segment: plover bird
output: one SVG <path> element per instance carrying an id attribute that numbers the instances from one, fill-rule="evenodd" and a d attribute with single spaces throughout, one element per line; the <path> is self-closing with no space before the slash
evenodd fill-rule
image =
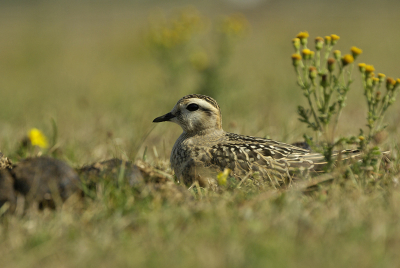
<path id="1" fill-rule="evenodd" d="M 174 144 L 170 158 L 171 165 L 178 180 L 189 186 L 196 180 L 202 185 L 206 184 L 227 167 L 231 170 L 231 175 L 239 179 L 252 172 L 257 172 L 266 180 L 280 184 L 290 182 L 295 177 L 308 172 L 317 172 L 322 170 L 326 164 L 324 156 L 296 146 L 268 139 L 242 135 L 225 132 L 222 127 L 222 118 L 219 105 L 212 97 L 197 94 L 193 94 L 182 97 L 170 112 L 153 120 L 154 123 L 168 121 L 176 123 L 181 126 L 183 132 Z M 357 150 L 344 150 L 339 154 L 354 155 L 358 154 Z"/>

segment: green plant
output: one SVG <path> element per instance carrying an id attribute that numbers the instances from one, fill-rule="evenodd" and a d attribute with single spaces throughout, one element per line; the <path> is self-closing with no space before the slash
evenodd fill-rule
<path id="1" fill-rule="evenodd" d="M 164 70 L 168 78 L 167 86 L 176 87 L 184 78 L 183 74 L 187 75 L 189 71 L 194 71 L 194 74 L 199 78 L 198 87 L 194 90 L 198 93 L 215 97 L 223 89 L 222 71 L 226 66 L 232 56 L 235 45 L 245 34 L 248 31 L 249 25 L 245 17 L 239 13 L 224 17 L 216 23 L 210 24 L 208 18 L 201 16 L 197 10 L 192 8 L 186 8 L 174 15 L 169 19 L 165 19 L 162 14 L 158 15 L 156 19 L 149 20 L 151 25 L 148 31 L 147 36 L 149 47 Z M 203 37 L 207 37 L 212 43 L 207 43 Z M 209 27 L 211 24 L 211 31 L 207 31 Z"/>
<path id="2" fill-rule="evenodd" d="M 395 80 L 391 78 L 386 78 L 386 93 L 383 97 L 379 90 L 386 76 L 382 73 L 375 77 L 373 66 L 362 63 L 358 65 L 361 73 L 368 110 L 367 117 L 367 124 L 369 132 L 365 140 L 363 129 L 358 136 L 349 138 L 341 137 L 337 138 L 335 134 L 343 108 L 346 106 L 347 95 L 353 82 L 352 74 L 354 67 L 354 62 L 363 51 L 356 47 L 352 47 L 349 54 L 342 56 L 341 51 L 337 50 L 331 51 L 341 37 L 333 34 L 324 38 L 319 37 L 315 38 L 315 52 L 308 48 L 308 32 L 301 32 L 292 41 L 296 52 L 292 56 L 292 61 L 297 77 L 297 83 L 300 87 L 308 103 L 308 107 L 298 106 L 299 120 L 304 123 L 315 132 L 316 143 L 322 145 L 322 151 L 328 162 L 328 169 L 332 163 L 332 154 L 335 147 L 344 143 L 356 143 L 361 150 L 368 150 L 368 146 L 374 135 L 383 130 L 382 122 L 386 111 L 394 102 L 400 82 L 400 79 Z M 313 143 L 309 137 L 305 136 L 306 140 L 309 144 Z M 322 136 L 323 140 L 319 141 Z"/>

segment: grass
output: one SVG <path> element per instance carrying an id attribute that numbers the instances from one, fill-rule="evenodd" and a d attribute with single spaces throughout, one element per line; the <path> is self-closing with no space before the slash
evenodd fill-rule
<path id="1" fill-rule="evenodd" d="M 324 186 L 307 196 L 298 190 L 277 191 L 261 183 L 243 183 L 242 188 L 224 189 L 219 193 L 189 190 L 172 183 L 146 185 L 143 189 L 133 189 L 126 184 L 118 185 L 105 179 L 91 197 L 80 201 L 72 198 L 56 211 L 29 210 L 26 215 L 8 215 L 0 219 L 0 267 L 97 267 L 121 266 L 266 267 L 355 267 L 395 267 L 399 266 L 400 232 L 398 139 L 400 107 L 394 104 L 387 117 L 389 138 L 380 146 L 393 152 L 393 161 L 388 171 L 381 170 L 375 174 L 367 173 L 353 180 L 346 180 L 341 172 L 334 173 L 335 183 Z M 192 74 L 174 88 L 166 88 L 166 75 L 144 43 L 142 37 L 148 23 L 147 18 L 155 9 L 170 10 L 182 6 L 180 2 L 148 4 L 144 2 L 91 3 L 87 2 L 57 3 L 7 2 L 0 4 L 0 30 L 3 34 L 0 43 L 0 150 L 7 156 L 13 153 L 30 128 L 37 127 L 51 137 L 51 117 L 57 121 L 60 151 L 58 157 L 75 167 L 114 156 L 119 157 L 141 158 L 146 147 L 149 163 L 168 172 L 168 159 L 171 148 L 180 131 L 177 126 L 162 124 L 153 129 L 144 142 L 143 137 L 153 128 L 152 119 L 169 111 L 180 97 L 195 90 L 198 78 Z M 342 37 L 337 47 L 343 51 L 354 45 L 365 50 L 359 60 L 374 64 L 376 69 L 390 76 L 398 75 L 398 50 L 400 39 L 396 34 L 399 22 L 397 1 L 378 3 L 372 1 L 348 2 L 336 1 L 334 7 L 329 1 L 283 2 L 266 2 L 255 8 L 244 9 L 224 3 L 205 2 L 195 6 L 206 16 L 214 18 L 240 10 L 251 23 L 251 33 L 238 43 L 232 58 L 222 75 L 225 82 L 224 96 L 218 99 L 222 109 L 224 130 L 250 135 L 265 136 L 288 142 L 298 141 L 307 130 L 297 121 L 296 106 L 303 101 L 296 85 L 290 58 L 292 51 L 290 40 L 301 30 L 308 30 L 313 36 L 335 33 Z M 343 114 L 344 121 L 339 126 L 339 135 L 358 134 L 358 129 L 365 126 L 365 103 L 358 98 L 363 90 L 349 92 L 349 103 Z"/>
<path id="2" fill-rule="evenodd" d="M 2 219 L 2 263 L 20 267 L 47 266 L 85 267 L 96 264 L 101 267 L 115 266 L 145 266 L 156 267 L 166 265 L 170 266 L 219 267 L 225 266 L 236 267 L 262 267 L 266 265 L 303 267 L 318 266 L 336 267 L 340 266 L 391 267 L 398 263 L 399 223 L 400 218 L 399 209 L 400 194 L 398 190 L 376 187 L 368 191 L 348 181 L 344 185 L 334 184 L 308 197 L 295 190 L 284 193 L 247 185 L 242 188 L 217 194 L 210 192 L 197 195 L 171 183 L 159 186 L 149 185 L 139 194 L 127 186 L 111 189 L 102 186 L 97 197 L 82 204 L 71 200 L 57 212 L 47 211 L 43 212 L 31 211 L 23 217 L 12 216 Z"/>

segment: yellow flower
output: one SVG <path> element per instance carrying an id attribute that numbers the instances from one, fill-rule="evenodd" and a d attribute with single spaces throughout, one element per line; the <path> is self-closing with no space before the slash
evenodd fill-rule
<path id="1" fill-rule="evenodd" d="M 294 55 L 293 53 L 291 57 L 293 57 L 291 58 L 297 60 L 301 60 L 301 55 L 296 53 Z"/>
<path id="2" fill-rule="evenodd" d="M 364 63 L 359 63 L 358 65 L 360 72 L 363 72 L 361 73 L 365 72 L 366 64 Z"/>
<path id="3" fill-rule="evenodd" d="M 396 81 L 397 85 L 400 84 L 400 78 L 397 78 Z"/>
<path id="4" fill-rule="evenodd" d="M 331 34 L 332 41 L 331 42 L 332 45 L 335 45 L 340 38 L 339 36 L 335 34 Z"/>
<path id="5" fill-rule="evenodd" d="M 348 54 L 346 54 L 346 55 L 342 57 L 342 62 L 343 66 L 345 66 L 355 61 L 354 60 L 354 59 L 352 55 Z"/>
<path id="6" fill-rule="evenodd" d="M 331 40 L 332 40 L 331 36 L 325 36 L 325 45 L 331 45 Z"/>
<path id="7" fill-rule="evenodd" d="M 230 169 L 226 168 L 225 168 L 223 172 L 220 172 L 217 176 L 217 178 L 218 184 L 223 186 L 226 185 L 227 181 L 227 179 L 230 173 Z"/>
<path id="8" fill-rule="evenodd" d="M 363 50 L 358 48 L 354 46 L 352 47 L 351 48 L 351 52 L 355 60 L 357 56 L 361 54 L 362 54 L 363 51 L 361 51 Z"/>
<path id="9" fill-rule="evenodd" d="M 308 32 L 306 31 L 302 32 L 299 33 L 299 35 L 298 33 L 296 37 L 300 39 L 308 38 L 309 36 Z"/>
<path id="10" fill-rule="evenodd" d="M 374 72 L 375 70 L 373 66 L 374 65 L 366 65 L 365 68 L 365 72 L 370 73 Z"/>
<path id="11" fill-rule="evenodd" d="M 376 77 L 373 77 L 372 80 L 373 85 L 375 85 L 379 83 L 380 79 Z"/>
<path id="12" fill-rule="evenodd" d="M 332 40 L 338 40 L 341 38 L 335 34 L 331 34 Z"/>
<path id="13" fill-rule="evenodd" d="M 291 59 L 292 57 L 292 61 L 294 66 L 298 66 L 300 63 L 302 58 L 300 54 L 296 53 L 294 54 L 292 54 Z"/>
<path id="14" fill-rule="evenodd" d="M 309 49 L 303 49 L 302 51 L 303 59 L 310 59 L 312 54 L 314 53 Z"/>
<path id="15" fill-rule="evenodd" d="M 307 45 L 307 39 L 309 36 L 308 32 L 306 31 L 304 32 L 300 32 L 296 37 L 300 39 L 301 43 L 303 46 Z"/>
<path id="16" fill-rule="evenodd" d="M 360 136 L 357 138 L 361 141 L 362 141 L 366 138 L 364 136 Z"/>
<path id="17" fill-rule="evenodd" d="M 35 128 L 32 128 L 28 133 L 29 140 L 30 140 L 32 145 L 34 146 L 38 146 L 42 148 L 46 148 L 48 147 L 48 143 L 47 139 L 43 133 L 39 130 Z"/>

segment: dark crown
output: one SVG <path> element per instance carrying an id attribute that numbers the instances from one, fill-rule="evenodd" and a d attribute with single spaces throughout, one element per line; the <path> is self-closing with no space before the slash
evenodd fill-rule
<path id="1" fill-rule="evenodd" d="M 182 97 L 178 102 L 178 103 L 186 99 L 195 98 L 197 98 L 202 99 L 206 101 L 212 105 L 217 109 L 220 110 L 220 108 L 217 102 L 212 98 L 208 96 L 199 94 L 192 94 Z"/>

